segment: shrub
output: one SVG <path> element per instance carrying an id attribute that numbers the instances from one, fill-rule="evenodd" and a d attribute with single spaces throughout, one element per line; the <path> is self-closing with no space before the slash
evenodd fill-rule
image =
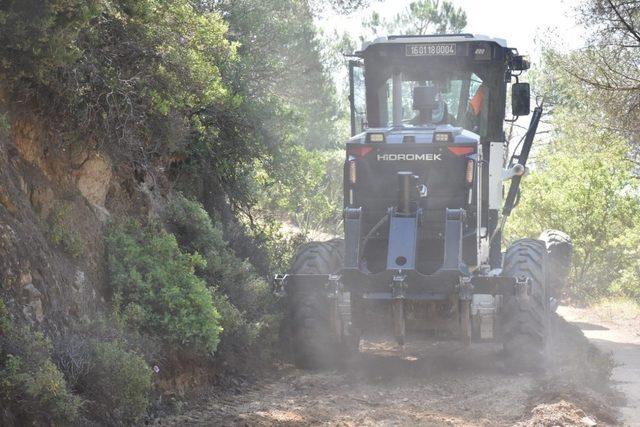
<path id="1" fill-rule="evenodd" d="M 289 175 L 285 178 L 275 179 L 270 183 L 267 176 L 261 177 L 256 177 L 256 181 L 266 180 L 264 187 L 256 189 L 260 206 L 267 211 L 276 212 L 287 218 L 305 234 L 319 231 L 334 234 L 340 234 L 342 225 L 342 206 L 343 192 L 342 181 L 344 154 L 342 151 L 308 151 L 301 147 L 291 147 L 291 151 L 283 161 L 287 163 L 283 169 Z"/>
<path id="2" fill-rule="evenodd" d="M 138 424 L 148 407 L 153 375 L 147 363 L 162 364 L 161 355 L 156 341 L 150 337 L 125 328 L 119 318 L 97 314 L 90 323 L 84 324 L 53 339 L 52 359 L 64 375 L 69 388 L 86 400 L 84 407 L 84 419 L 79 422 L 83 425 L 106 424 L 111 425 Z"/>
<path id="3" fill-rule="evenodd" d="M 12 424 L 16 421 L 24 425 L 37 424 L 47 425 L 51 424 L 68 425 L 77 419 L 81 401 L 69 391 L 63 375 L 52 361 L 50 356 L 51 344 L 42 333 L 33 331 L 28 327 L 18 327 L 6 323 L 6 328 L 0 338 L 0 402 L 5 411 L 0 419 L 3 423 Z"/>
<path id="4" fill-rule="evenodd" d="M 162 149 L 168 149 L 167 139 L 172 130 L 171 125 L 179 125 L 186 118 L 171 121 L 176 112 L 185 114 L 211 102 L 222 103 L 226 93 L 222 80 L 220 67 L 235 57 L 235 48 L 225 37 L 226 27 L 220 15 L 199 10 L 188 0 L 176 0 L 168 4 L 158 0 L 118 1 L 86 0 L 44 0 L 33 2 L 11 0 L 1 4 L 0 23 L 4 30 L 0 34 L 0 64 L 10 94 L 17 97 L 21 95 L 38 101 L 40 109 L 52 128 L 82 135 L 84 140 L 93 139 L 102 143 L 116 155 L 133 154 L 141 148 L 139 140 L 152 135 L 164 142 Z M 110 93 L 108 100 L 99 94 Z"/>
<path id="5" fill-rule="evenodd" d="M 215 287 L 219 293 L 228 297 L 229 301 L 252 320 L 257 319 L 268 310 L 273 301 L 269 285 L 256 274 L 252 266 L 247 262 L 238 258 L 224 239 L 222 230 L 214 224 L 209 216 L 200 203 L 189 200 L 182 196 L 177 196 L 166 208 L 164 218 L 170 230 L 175 233 L 182 248 L 190 253 L 199 254 L 206 260 L 206 266 L 198 271 L 205 279 L 208 284 Z"/>
<path id="6" fill-rule="evenodd" d="M 177 196 L 168 205 L 163 216 L 168 227 L 176 236 L 182 248 L 194 254 L 201 254 L 206 261 L 206 266 L 197 271 L 213 289 L 216 306 L 220 311 L 223 331 L 220 350 L 222 359 L 235 365 L 268 358 L 269 344 L 273 342 L 277 334 L 279 318 L 270 314 L 274 311 L 275 300 L 267 282 L 256 274 L 253 268 L 249 263 L 238 258 L 228 245 L 219 226 L 215 225 L 200 203 L 189 200 L 182 196 Z"/>
<path id="7" fill-rule="evenodd" d="M 126 350 L 121 343 L 114 342 L 95 342 L 92 346 L 92 355 L 83 395 L 91 400 L 92 414 L 98 419 L 104 421 L 108 420 L 112 423 L 132 424 L 138 421 L 147 409 L 149 402 L 148 398 L 152 385 L 152 371 L 143 358 L 136 353 Z"/>
<path id="8" fill-rule="evenodd" d="M 221 330 L 219 323 L 219 315 L 213 304 L 212 296 L 204 281 L 195 275 L 195 268 L 206 268 L 206 261 L 197 253 L 191 254 L 181 251 L 174 236 L 165 232 L 157 225 L 144 226 L 134 221 L 113 226 L 107 234 L 109 278 L 114 293 L 113 297 L 116 307 L 129 323 L 143 332 L 160 337 L 166 343 L 182 348 L 187 345 L 191 351 L 211 354 L 216 350 Z"/>
<path id="9" fill-rule="evenodd" d="M 574 246 L 573 266 L 566 291 L 573 300 L 592 301 L 605 297 L 618 296 L 640 297 L 640 288 L 637 284 L 640 277 L 639 251 L 640 243 L 640 229 L 637 225 L 640 219 L 640 186 L 633 174 L 634 166 L 630 159 L 629 147 L 621 136 L 602 128 L 591 128 L 590 133 L 584 133 L 585 124 L 576 123 L 574 115 L 556 112 L 555 123 L 557 128 L 561 129 L 553 143 L 537 152 L 536 167 L 523 181 L 521 202 L 507 224 L 506 232 L 507 240 L 526 236 L 535 237 L 545 228 L 556 228 L 567 232 L 572 238 Z"/>

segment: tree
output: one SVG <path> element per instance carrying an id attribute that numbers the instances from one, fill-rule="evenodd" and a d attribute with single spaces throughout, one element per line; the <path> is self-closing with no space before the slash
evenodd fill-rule
<path id="1" fill-rule="evenodd" d="M 115 158 L 126 158 L 148 168 L 159 157 L 181 151 L 188 136 L 191 116 L 205 105 L 214 104 L 219 105 L 232 104 L 220 73 L 235 59 L 235 46 L 227 39 L 227 26 L 219 12 L 198 13 L 189 0 L 164 1 L 160 0 L 96 0 L 85 2 L 78 0 L 7 0 L 0 3 L 0 76 L 11 100 L 32 106 L 51 129 L 67 136 L 66 140 L 92 141 Z"/>
<path id="2" fill-rule="evenodd" d="M 365 7 L 370 4 L 370 0 L 311 0 L 310 3 L 313 7 L 317 8 L 321 8 L 326 7 L 327 2 L 332 8 L 332 9 L 340 13 L 347 14 L 353 12 L 359 8 Z"/>
<path id="3" fill-rule="evenodd" d="M 435 33 L 459 33 L 463 31 L 467 24 L 467 18 L 466 13 L 461 7 L 456 7 L 448 0 L 418 0 L 412 2 L 401 12 L 396 15 L 391 19 L 386 19 L 374 12 L 363 25 L 377 35 L 384 33 L 391 34 L 414 34 L 421 35 Z"/>
<path id="4" fill-rule="evenodd" d="M 587 47 L 573 54 L 562 65 L 563 70 L 588 86 L 605 110 L 612 118 L 612 126 L 625 132 L 637 142 L 640 130 L 640 79 L 637 74 L 640 63 L 640 0 L 588 0 L 580 9 L 581 22 L 590 30 Z"/>
<path id="5" fill-rule="evenodd" d="M 556 132 L 551 143 L 536 155 L 536 169 L 523 180 L 522 200 L 509 221 L 506 234 L 507 238 L 526 236 L 534 237 L 547 228 L 561 229 L 572 237 L 575 249 L 573 270 L 570 279 L 569 295 L 577 299 L 588 300 L 619 293 L 623 288 L 625 295 L 639 297 L 640 293 L 638 269 L 634 270 L 639 262 L 629 263 L 640 255 L 640 242 L 637 224 L 640 219 L 640 184 L 633 173 L 633 164 L 629 159 L 629 148 L 626 141 L 622 136 L 602 127 L 586 126 L 579 118 L 577 111 L 557 111 L 554 117 Z"/>
<path id="6" fill-rule="evenodd" d="M 570 280 L 569 295 L 575 298 L 586 300 L 609 296 L 626 296 L 640 299 L 640 226 L 640 186 L 638 178 L 640 98 L 640 79 L 636 76 L 640 61 L 640 0 L 587 0 L 580 9 L 582 22 L 590 31 L 587 47 L 564 54 L 547 48 L 544 52 L 542 65 L 535 69 L 532 76 L 536 93 L 544 95 L 554 131 L 551 141 L 535 155 L 535 169 L 523 182 L 523 198 L 507 228 L 507 236 L 528 235 L 534 237 L 544 228 L 559 228 L 571 234 L 576 249 L 574 267 Z"/>

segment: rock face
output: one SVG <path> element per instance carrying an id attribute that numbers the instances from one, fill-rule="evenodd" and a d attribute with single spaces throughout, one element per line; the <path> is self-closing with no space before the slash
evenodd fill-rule
<path id="1" fill-rule="evenodd" d="M 100 309 L 100 298 L 104 277 L 104 249 L 103 244 L 104 218 L 109 213 L 104 206 L 112 176 L 112 168 L 108 158 L 96 152 L 85 152 L 80 163 L 75 163 L 66 149 L 55 146 L 55 139 L 28 118 L 12 119 L 11 132 L 0 131 L 0 295 L 15 318 L 51 332 L 60 333 L 66 328 L 95 316 Z M 60 243 L 61 233 L 72 232 L 74 240 L 84 249 L 79 255 L 70 253 Z"/>
<path id="2" fill-rule="evenodd" d="M 40 323 L 44 320 L 44 316 L 42 304 L 42 294 L 32 283 L 28 283 L 24 288 L 25 304 L 23 310 L 24 314 L 29 318 L 36 321 L 36 322 Z"/>
<path id="3" fill-rule="evenodd" d="M 95 149 L 93 141 L 70 141 L 46 128 L 36 120 L 37 116 L 21 113 L 12 114 L 0 93 L 0 113 L 9 118 L 10 128 L 0 128 L 0 296 L 14 317 L 53 334 L 61 333 L 77 324 L 84 324 L 95 318 L 104 308 L 106 294 L 104 233 L 111 216 L 154 217 L 163 197 L 161 189 L 170 187 L 157 182 L 154 174 L 136 170 L 134 166 L 121 162 L 115 167 L 111 158 L 106 154 Z"/>
<path id="4" fill-rule="evenodd" d="M 96 153 L 92 153 L 83 163 L 78 174 L 77 186 L 82 195 L 92 204 L 100 207 L 104 207 L 106 198 L 108 192 L 112 174 L 111 164 L 104 155 Z"/>
<path id="5" fill-rule="evenodd" d="M 22 159 L 32 164 L 39 166 L 43 171 L 48 169 L 44 167 L 45 156 L 43 147 L 41 143 L 43 138 L 34 124 L 27 120 L 22 119 L 14 121 L 12 127 L 13 133 L 12 138 L 14 146 L 16 147 Z"/>
<path id="6" fill-rule="evenodd" d="M 39 216 L 44 219 L 48 218 L 54 203 L 55 199 L 55 195 L 53 191 L 50 187 L 42 185 L 35 184 L 31 186 L 30 196 L 30 200 L 31 204 Z"/>

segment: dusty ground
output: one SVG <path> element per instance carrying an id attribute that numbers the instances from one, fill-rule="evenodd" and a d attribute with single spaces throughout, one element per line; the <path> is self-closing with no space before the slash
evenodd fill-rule
<path id="1" fill-rule="evenodd" d="M 499 346 L 494 344 L 473 344 L 469 349 L 456 342 L 412 341 L 402 354 L 391 342 L 380 339 L 364 342 L 361 360 L 355 365 L 339 371 L 318 373 L 303 372 L 283 365 L 270 377 L 232 393 L 216 393 L 191 405 L 181 414 L 155 421 L 159 425 L 184 425 L 197 426 L 220 425 L 329 425 L 352 426 L 382 425 L 387 426 L 430 426 L 453 425 L 478 426 L 561 426 L 618 425 L 615 411 L 611 409 L 617 396 L 608 388 L 606 380 L 610 366 L 609 359 L 593 348 L 576 327 L 559 319 L 554 323 L 558 339 L 546 374 L 519 374 L 506 371 L 502 361 Z"/>
<path id="2" fill-rule="evenodd" d="M 604 352 L 611 352 L 616 365 L 612 373 L 612 379 L 615 387 L 625 395 L 625 401 L 621 410 L 621 420 L 626 425 L 640 426 L 640 313 L 625 313 L 624 307 L 618 306 L 618 310 L 611 307 L 600 307 L 596 310 L 561 307 L 560 311 L 563 317 L 579 326 L 590 341 Z"/>

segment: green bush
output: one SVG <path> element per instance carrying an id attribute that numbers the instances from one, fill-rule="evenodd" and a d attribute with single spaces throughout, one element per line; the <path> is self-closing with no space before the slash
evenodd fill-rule
<path id="1" fill-rule="evenodd" d="M 112 425 L 124 425 L 139 424 L 140 419 L 145 413 L 149 404 L 153 373 L 145 361 L 153 361 L 158 364 L 162 358 L 157 340 L 126 328 L 118 318 L 97 313 L 90 323 L 82 324 L 53 339 L 52 359 L 64 375 L 69 388 L 84 399 L 83 412 L 84 419 L 80 420 L 81 425 L 105 424 Z"/>
<path id="2" fill-rule="evenodd" d="M 169 4 L 160 0 L 42 0 L 35 2 L 7 0 L 0 9 L 0 24 L 4 30 L 0 34 L 0 65 L 10 93 L 18 98 L 21 94 L 37 101 L 51 127 L 95 138 L 116 154 L 123 154 L 128 147 L 130 154 L 141 148 L 139 140 L 153 135 L 164 142 L 162 149 L 173 148 L 167 142 L 174 129 L 185 125 L 186 114 L 176 119 L 177 113 L 187 112 L 212 102 L 222 103 L 227 92 L 221 80 L 221 67 L 235 56 L 235 47 L 225 38 L 226 26 L 219 13 L 200 11 L 188 0 L 175 0 Z"/>
<path id="3" fill-rule="evenodd" d="M 214 224 L 204 208 L 197 202 L 189 200 L 182 196 L 177 196 L 168 205 L 164 213 L 164 219 L 169 229 L 175 233 L 182 248 L 194 254 L 201 254 L 206 261 L 206 266 L 197 270 L 198 274 L 213 288 L 216 306 L 220 311 L 223 330 L 220 350 L 222 359 L 233 359 L 236 364 L 242 360 L 267 358 L 270 352 L 269 345 L 278 329 L 278 318 L 270 315 L 274 310 L 275 301 L 268 283 L 257 275 L 249 263 L 238 258 L 230 248 L 224 239 L 222 230 Z"/>
<path id="4" fill-rule="evenodd" d="M 309 151 L 297 146 L 291 146 L 289 152 L 282 156 L 282 173 L 287 176 L 270 176 L 262 170 L 256 168 L 255 177 L 256 187 L 253 189 L 258 199 L 258 207 L 266 212 L 274 212 L 294 225 L 306 234 L 317 231 L 333 234 L 340 234 L 342 225 L 342 213 L 343 195 L 342 176 L 343 172 L 344 152 L 340 150 Z"/>
<path id="5" fill-rule="evenodd" d="M 634 173 L 634 165 L 630 158 L 631 154 L 624 138 L 607 129 L 591 127 L 578 121 L 575 114 L 557 111 L 555 117 L 555 124 L 558 130 L 553 143 L 539 151 L 536 156 L 536 168 L 523 180 L 522 201 L 507 224 L 506 237 L 511 240 L 524 236 L 536 237 L 544 228 L 555 228 L 567 232 L 572 238 L 574 246 L 574 260 L 567 290 L 568 296 L 575 300 L 592 301 L 605 297 L 620 296 L 640 298 L 640 226 L 640 198 L 640 185 Z M 583 132 L 588 126 L 589 132 Z"/>
<path id="6" fill-rule="evenodd" d="M 5 328 L 0 336 L 0 402 L 4 412 L 0 417 L 0 423 L 28 425 L 67 425 L 73 423 L 78 417 L 81 401 L 69 391 L 63 375 L 50 358 L 51 344 L 42 333 L 33 331 L 28 327 L 18 327 L 5 323 Z"/>
<path id="7" fill-rule="evenodd" d="M 174 236 L 165 232 L 157 225 L 143 226 L 137 222 L 132 221 L 125 224 L 114 225 L 107 234 L 109 279 L 113 292 L 113 299 L 117 310 L 125 317 L 128 322 L 142 332 L 159 337 L 169 345 L 199 353 L 213 354 L 217 346 L 221 329 L 219 325 L 219 315 L 213 303 L 212 295 L 205 282 L 195 274 L 196 268 L 201 269 L 206 268 L 206 261 L 197 253 L 191 254 L 183 252 L 179 247 Z"/>
<path id="8" fill-rule="evenodd" d="M 193 254 L 199 254 L 206 260 L 206 265 L 198 271 L 208 284 L 216 288 L 222 294 L 228 297 L 230 302 L 252 319 L 258 318 L 268 309 L 273 300 L 269 285 L 257 275 L 251 265 L 247 262 L 238 258 L 224 239 L 222 229 L 213 223 L 211 219 L 200 203 L 189 200 L 182 196 L 177 196 L 166 208 L 164 218 L 170 230 L 175 233 L 182 248 Z"/>
<path id="9" fill-rule="evenodd" d="M 635 224 L 624 232 L 614 238 L 612 244 L 615 253 L 619 260 L 620 269 L 616 273 L 611 283 L 607 288 L 607 293 L 609 297 L 625 297 L 634 299 L 636 302 L 640 302 L 640 213 L 635 218 Z"/>
<path id="10" fill-rule="evenodd" d="M 95 342 L 92 346 L 92 355 L 83 392 L 83 396 L 91 400 L 92 417 L 102 421 L 121 424 L 135 424 L 146 411 L 149 403 L 148 397 L 152 386 L 152 371 L 143 358 L 136 353 L 126 350 L 121 343 L 114 342 Z"/>

